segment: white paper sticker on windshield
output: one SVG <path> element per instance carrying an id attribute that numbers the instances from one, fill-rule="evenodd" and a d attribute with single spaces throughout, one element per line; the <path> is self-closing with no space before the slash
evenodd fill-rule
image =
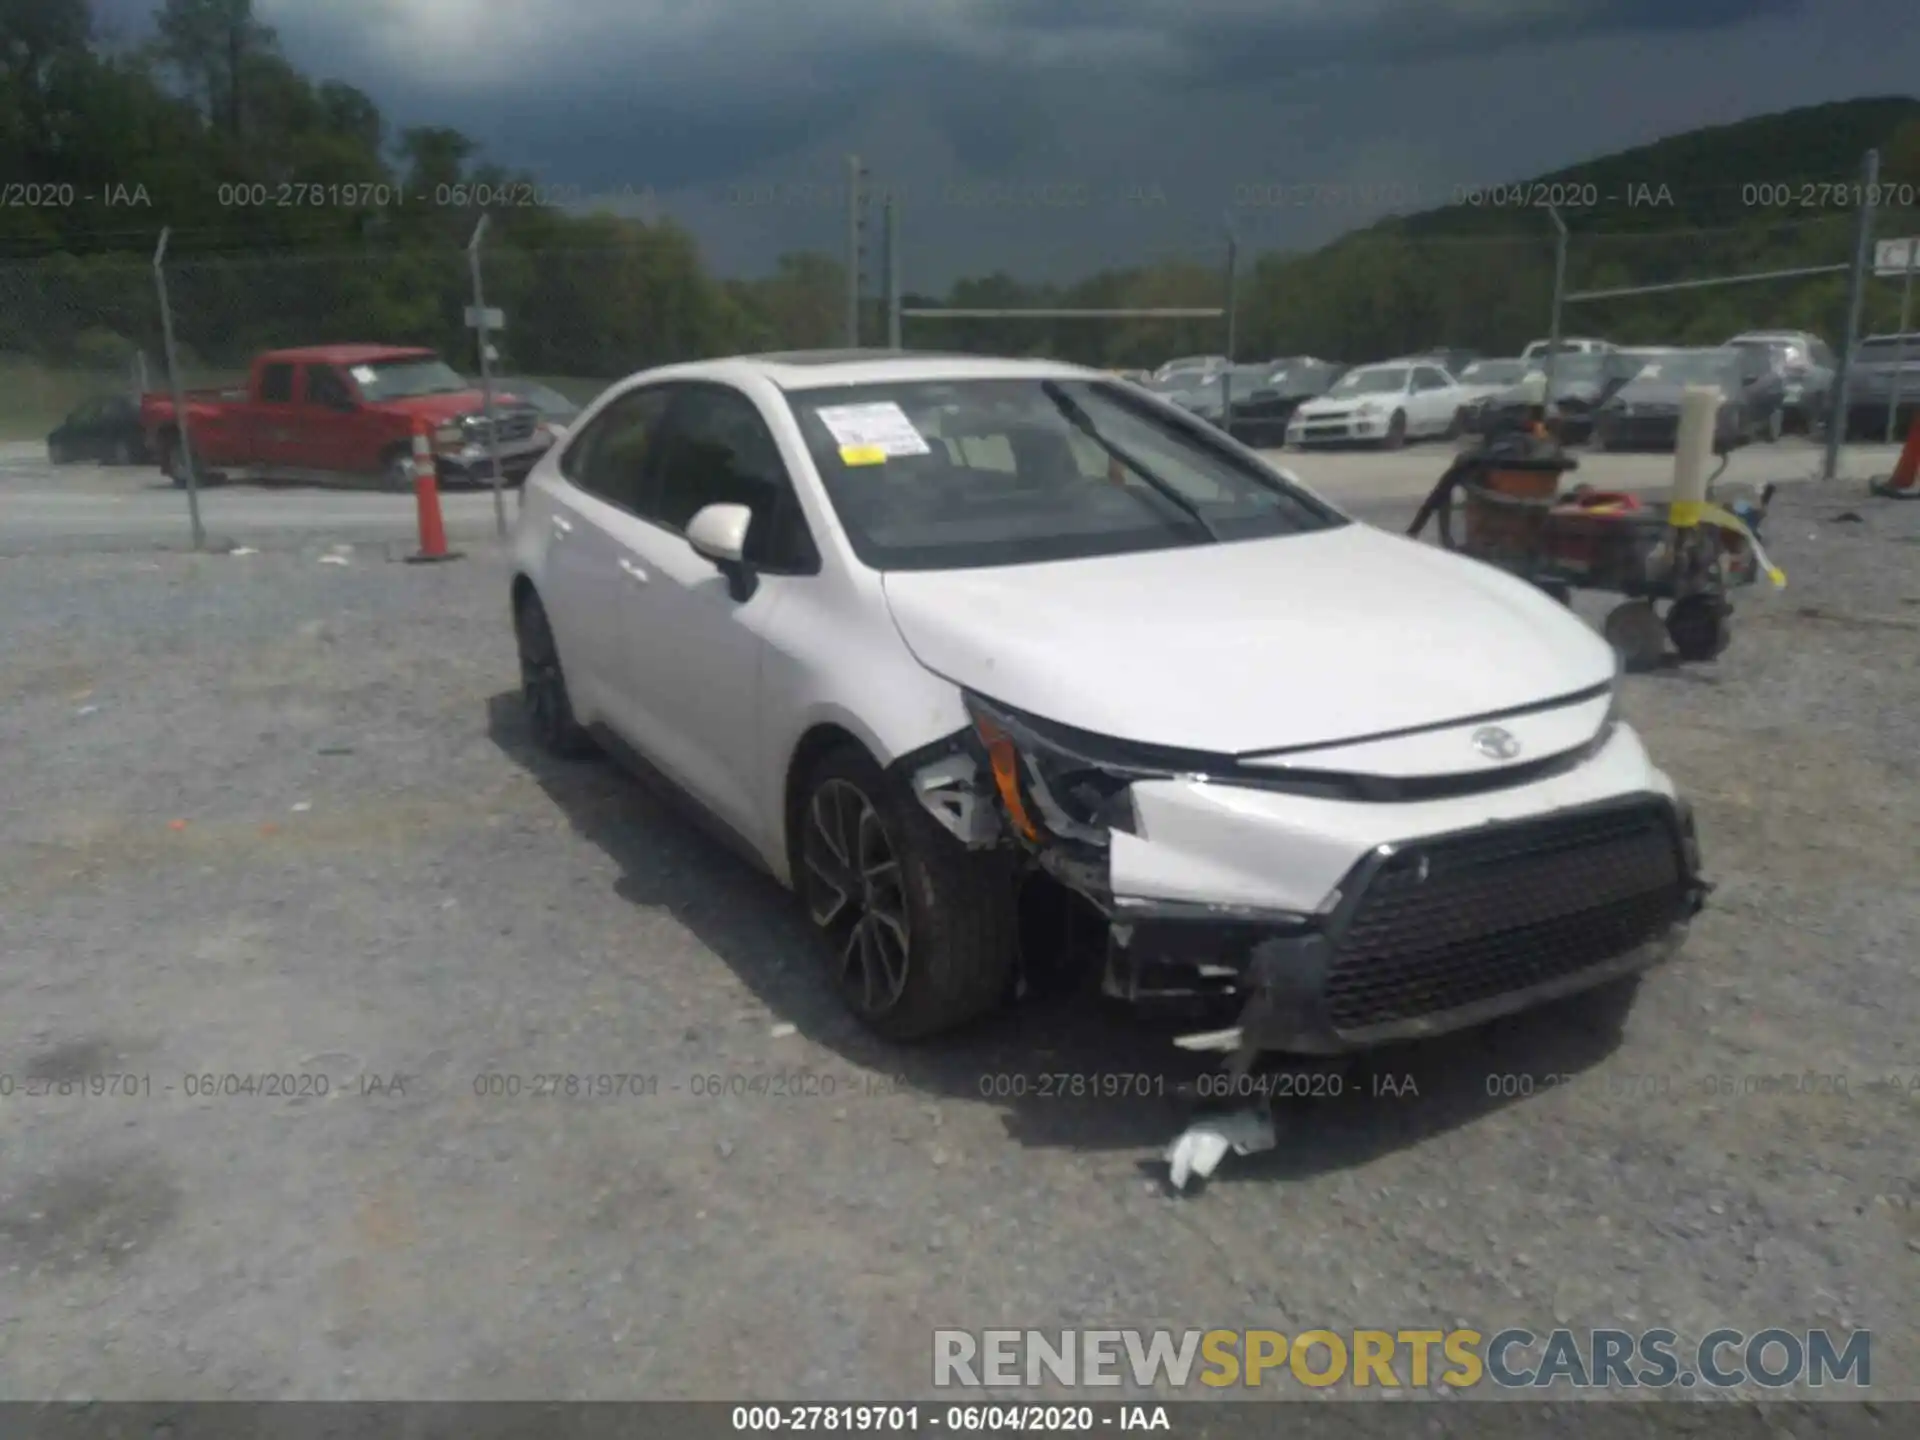
<path id="1" fill-rule="evenodd" d="M 365 365 L 352 366 L 349 372 L 355 381 L 363 385 L 371 383 L 376 379 L 376 372 L 371 366 Z"/>
<path id="2" fill-rule="evenodd" d="M 844 453 L 849 449 L 864 453 L 876 451 L 887 457 L 930 454 L 930 446 L 898 405 L 891 401 L 820 408 L 816 413 Z"/>

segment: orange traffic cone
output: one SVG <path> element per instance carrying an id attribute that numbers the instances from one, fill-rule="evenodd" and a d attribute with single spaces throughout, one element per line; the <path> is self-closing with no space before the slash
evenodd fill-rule
<path id="1" fill-rule="evenodd" d="M 1870 487 L 1874 493 L 1891 498 L 1909 499 L 1920 498 L 1920 412 L 1916 412 L 1898 460 L 1891 475 L 1883 480 L 1875 480 Z"/>
<path id="2" fill-rule="evenodd" d="M 408 560 L 414 563 L 436 562 L 460 558 L 460 553 L 448 550 L 437 481 L 437 470 L 430 446 L 428 422 L 424 417 L 416 417 L 413 426 L 412 446 L 415 474 L 415 494 L 420 547 Z"/>

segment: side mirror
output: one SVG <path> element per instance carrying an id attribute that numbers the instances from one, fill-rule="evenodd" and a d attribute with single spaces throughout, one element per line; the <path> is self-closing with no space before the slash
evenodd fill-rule
<path id="1" fill-rule="evenodd" d="M 750 507 L 737 504 L 709 504 L 695 514 L 686 530 L 686 538 L 695 552 L 713 563 L 727 579 L 730 593 L 736 601 L 743 602 L 751 597 L 755 588 L 755 577 L 744 557 L 744 549 L 752 518 Z"/>
<path id="2" fill-rule="evenodd" d="M 747 506 L 736 504 L 710 504 L 698 511 L 689 523 L 685 533 L 689 543 L 697 553 L 721 567 L 737 566 L 743 563 L 745 542 L 753 514 Z"/>

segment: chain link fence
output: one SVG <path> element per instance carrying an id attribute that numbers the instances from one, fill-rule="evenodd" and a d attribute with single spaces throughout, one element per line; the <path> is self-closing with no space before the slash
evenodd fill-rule
<path id="1" fill-rule="evenodd" d="M 908 348 L 1051 356 L 1114 369 L 1148 369 L 1176 356 L 1232 353 L 1243 362 L 1303 353 L 1352 364 L 1444 346 L 1505 355 L 1548 333 L 1556 283 L 1554 231 L 1542 214 L 1534 233 L 1430 234 L 1390 223 L 1305 254 L 1284 251 L 1271 227 L 1242 224 L 1231 283 L 1227 217 L 1194 217 L 1189 238 L 1159 245 L 1124 270 L 1050 282 L 994 274 L 936 287 L 915 285 L 914 235 L 940 218 L 902 205 L 901 336 Z M 0 262 L 0 439 L 42 438 L 76 402 L 99 393 L 168 388 L 156 280 L 165 277 L 183 390 L 232 386 L 259 350 L 353 340 L 433 348 L 464 374 L 479 375 L 471 257 L 464 245 L 423 243 L 381 251 L 169 257 L 163 268 L 123 255 Z M 789 254 L 756 279 L 715 279 L 686 231 L 662 223 L 628 225 L 616 244 L 536 249 L 489 237 L 478 247 L 486 304 L 505 318 L 492 340 L 496 376 L 539 380 L 582 404 L 615 379 L 650 366 L 716 354 L 839 346 L 846 340 L 848 258 L 827 248 Z M 1564 290 L 1575 296 L 1797 264 L 1835 267 L 1833 273 L 1715 289 L 1680 306 L 1663 292 L 1584 300 L 1564 307 L 1564 330 L 1632 345 L 1711 345 L 1745 329 L 1809 330 L 1844 344 L 1855 215 L 1835 214 L 1768 227 L 1610 231 L 1570 221 Z M 1032 275 L 1084 273 L 1085 242 L 1061 237 L 1045 213 L 992 218 Z M 864 232 L 861 332 L 865 344 L 884 344 L 889 331 L 880 226 Z M 1867 279 L 1861 332 L 1887 332 L 1899 325 L 1900 281 Z M 1920 211 L 1876 215 L 1878 236 L 1920 234 Z M 803 197 L 822 233 L 831 192 Z"/>

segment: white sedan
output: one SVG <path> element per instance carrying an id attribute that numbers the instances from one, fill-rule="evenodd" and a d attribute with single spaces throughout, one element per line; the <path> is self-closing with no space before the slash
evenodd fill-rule
<path id="1" fill-rule="evenodd" d="M 530 475 L 513 549 L 512 609 L 531 731 L 556 754 L 603 750 L 676 784 L 803 904 L 822 940 L 823 975 L 862 1022 L 896 1040 L 927 1036 L 990 1012 L 1016 987 L 1018 885 L 1077 895 L 1104 919 L 1103 988 L 1137 1003 L 1205 1001 L 1187 1047 L 1232 1052 L 1236 1067 L 1267 1051 L 1332 1054 L 1473 1023 L 1555 998 L 1617 1021 L 1641 970 L 1672 953 L 1704 895 L 1689 810 L 1615 710 L 1616 666 L 1609 646 L 1540 590 L 1487 566 L 1356 522 L 1200 420 L 1101 373 L 1046 362 L 824 352 L 707 361 L 641 373 L 611 387 Z"/>
<path id="2" fill-rule="evenodd" d="M 1455 436 L 1461 430 L 1468 394 L 1449 373 L 1436 364 L 1399 362 L 1357 367 L 1347 372 L 1325 394 L 1298 407 L 1288 425 L 1287 442 L 1294 445 L 1366 443 L 1394 449 L 1411 438 Z"/>

